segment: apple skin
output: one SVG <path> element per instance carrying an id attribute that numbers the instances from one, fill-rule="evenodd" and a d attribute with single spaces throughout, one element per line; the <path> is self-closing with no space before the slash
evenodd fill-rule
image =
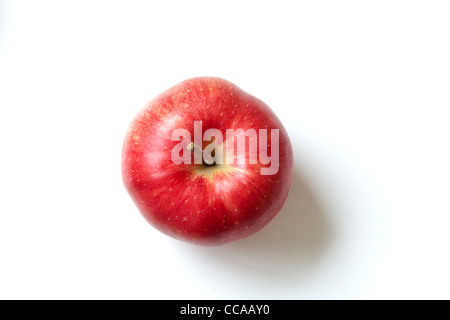
<path id="1" fill-rule="evenodd" d="M 257 232 L 270 222 L 281 209 L 288 195 L 292 177 L 293 156 L 291 143 L 284 127 L 274 113 L 265 103 L 245 92 L 235 85 L 223 79 L 211 77 L 201 77 L 184 81 L 159 95 L 143 107 L 129 127 L 123 147 L 122 162 L 122 174 L 124 185 L 141 213 L 150 224 L 160 231 L 177 239 L 195 244 L 212 246 L 221 245 L 247 237 Z M 225 137 L 226 129 L 268 129 L 279 129 L 279 171 L 273 175 L 260 175 L 261 163 L 250 165 L 247 160 L 245 164 L 221 165 L 208 169 L 208 175 L 203 172 L 204 164 L 174 164 L 171 160 L 171 151 L 180 141 L 171 141 L 171 135 L 174 130 L 180 128 L 187 129 L 194 139 L 194 121 L 202 121 L 203 134 L 209 128 L 219 129 Z M 268 133 L 268 145 L 272 138 Z M 203 148 L 211 142 L 203 142 Z"/>

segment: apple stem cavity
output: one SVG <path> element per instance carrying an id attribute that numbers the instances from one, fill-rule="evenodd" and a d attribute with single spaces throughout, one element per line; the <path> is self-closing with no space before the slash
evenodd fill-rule
<path id="1" fill-rule="evenodd" d="M 215 162 L 213 157 L 204 150 L 203 150 L 195 145 L 192 141 L 187 147 L 187 150 L 199 155 L 203 157 L 202 158 L 204 163 L 205 164 L 209 166 L 213 165 Z"/>

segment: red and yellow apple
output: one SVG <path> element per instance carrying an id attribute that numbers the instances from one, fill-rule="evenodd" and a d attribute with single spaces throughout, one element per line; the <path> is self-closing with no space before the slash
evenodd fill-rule
<path id="1" fill-rule="evenodd" d="M 220 245 L 252 235 L 270 222 L 280 210 L 286 199 L 291 184 L 293 156 L 291 144 L 285 129 L 273 111 L 264 103 L 226 80 L 210 77 L 203 77 L 187 80 L 167 90 L 149 102 L 138 114 L 128 129 L 124 143 L 122 159 L 122 175 L 125 186 L 138 209 L 149 223 L 162 232 L 177 239 L 201 245 Z M 244 141 L 244 149 L 239 149 L 239 141 Z M 234 130 L 235 135 L 227 135 L 227 131 Z M 250 133 L 260 135 L 252 140 Z M 193 143 L 188 139 L 195 137 Z M 225 160 L 220 162 L 219 155 Z M 217 136 L 222 131 L 222 137 Z"/>

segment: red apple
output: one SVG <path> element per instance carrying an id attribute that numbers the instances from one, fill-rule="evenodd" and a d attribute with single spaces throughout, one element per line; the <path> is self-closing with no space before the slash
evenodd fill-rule
<path id="1" fill-rule="evenodd" d="M 270 222 L 280 210 L 286 199 L 291 184 L 293 156 L 291 144 L 285 128 L 267 105 L 226 80 L 210 77 L 202 77 L 187 80 L 162 93 L 147 104 L 131 123 L 124 142 L 122 162 L 122 175 L 125 186 L 140 211 L 149 223 L 162 232 L 177 239 L 201 245 L 220 245 L 252 235 Z M 204 133 L 216 128 L 214 138 Z M 234 135 L 227 135 L 227 129 L 236 130 Z M 239 141 L 244 141 L 244 149 L 239 149 Z M 225 158 L 220 161 L 220 154 Z"/>

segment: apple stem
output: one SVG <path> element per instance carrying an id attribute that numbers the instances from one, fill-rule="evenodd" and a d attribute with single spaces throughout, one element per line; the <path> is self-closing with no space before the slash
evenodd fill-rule
<path id="1" fill-rule="evenodd" d="M 212 156 L 200 148 L 196 146 L 192 141 L 187 147 L 188 150 L 195 153 L 196 154 L 201 156 L 205 164 L 209 166 L 214 164 L 214 160 Z"/>

